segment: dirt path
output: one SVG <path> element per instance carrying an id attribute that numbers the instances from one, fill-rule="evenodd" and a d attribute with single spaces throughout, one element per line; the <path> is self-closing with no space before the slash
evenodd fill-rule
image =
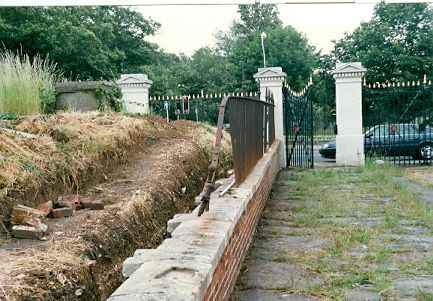
<path id="1" fill-rule="evenodd" d="M 77 191 L 83 196 L 96 200 L 102 200 L 106 209 L 99 211 L 81 210 L 75 212 L 73 217 L 46 221 L 50 228 L 43 241 L 13 239 L 4 235 L 0 239 L 0 299 L 11 300 L 100 300 L 109 295 L 122 280 L 119 270 L 123 259 L 128 256 L 137 248 L 155 248 L 164 236 L 166 221 L 176 213 L 190 211 L 195 196 L 201 188 L 209 158 L 204 149 L 190 139 L 177 138 L 161 140 L 150 148 L 135 154 L 123 165 L 110 174 L 104 175 L 106 181 L 85 191 Z"/>
<path id="2" fill-rule="evenodd" d="M 269 301 L 286 300 L 433 300 L 433 226 L 431 201 L 427 196 L 431 196 L 433 189 L 409 182 L 403 169 L 388 167 L 367 166 L 364 170 L 355 168 L 281 172 L 259 223 L 257 232 L 230 300 L 264 300 Z M 431 174 L 431 168 L 420 170 L 425 175 Z"/>

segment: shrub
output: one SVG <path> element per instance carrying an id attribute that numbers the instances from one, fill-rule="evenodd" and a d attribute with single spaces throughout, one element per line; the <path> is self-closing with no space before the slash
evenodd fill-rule
<path id="1" fill-rule="evenodd" d="M 0 54 L 0 113 L 11 113 L 19 115 L 30 115 L 40 113 L 53 113 L 55 110 L 55 96 L 54 83 L 60 78 L 60 74 L 56 70 L 56 65 L 47 59 L 41 59 L 38 55 L 31 60 L 28 55 L 24 55 L 14 54 L 10 52 L 5 52 Z"/>

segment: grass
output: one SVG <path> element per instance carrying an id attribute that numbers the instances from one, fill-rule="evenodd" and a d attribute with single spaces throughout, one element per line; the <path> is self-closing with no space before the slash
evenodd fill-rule
<path id="1" fill-rule="evenodd" d="M 55 69 L 56 65 L 51 63 L 48 59 L 42 59 L 37 56 L 32 59 L 27 55 L 16 55 L 10 52 L 5 52 L 0 55 L 0 113 L 11 113 L 19 115 L 32 115 L 44 112 L 49 112 L 55 110 L 55 99 L 54 84 L 58 77 L 58 74 Z"/>
<path id="2" fill-rule="evenodd" d="M 325 238 L 330 241 L 330 245 L 318 252 L 292 251 L 279 253 L 271 260 L 299 265 L 309 271 L 320 274 L 325 280 L 323 286 L 302 290 L 306 295 L 326 297 L 333 300 L 347 300 L 348 291 L 359 286 L 366 286 L 377 293 L 383 298 L 394 298 L 398 292 L 392 285 L 394 279 L 406 275 L 433 274 L 433 259 L 413 256 L 410 263 L 400 261 L 400 254 L 410 255 L 415 249 L 393 243 L 393 239 L 386 236 L 397 233 L 402 235 L 409 234 L 401 225 L 401 221 L 407 221 L 410 225 L 424 227 L 433 230 L 433 210 L 423 203 L 419 195 L 397 185 L 393 181 L 393 177 L 405 177 L 409 173 L 404 169 L 388 165 L 377 165 L 368 159 L 364 167 L 349 167 L 330 169 L 303 170 L 298 172 L 291 178 L 284 178 L 277 185 L 285 185 L 292 188 L 287 197 L 288 201 L 292 200 L 309 202 L 295 206 L 286 206 L 287 216 L 283 219 L 302 229 L 298 235 L 302 235 L 302 231 L 314 232 L 317 237 Z M 433 300 L 433 294 L 420 291 L 417 295 L 418 300 Z M 342 264 L 328 263 L 325 258 L 336 260 Z M 359 252 L 360 256 L 351 255 Z"/>
<path id="3" fill-rule="evenodd" d="M 419 301 L 433 301 L 433 293 L 426 292 L 422 290 L 419 290 L 416 295 L 416 299 Z"/>

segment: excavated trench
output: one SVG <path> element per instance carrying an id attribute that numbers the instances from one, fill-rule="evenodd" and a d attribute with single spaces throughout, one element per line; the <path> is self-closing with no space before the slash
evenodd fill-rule
<path id="1" fill-rule="evenodd" d="M 95 183 L 79 193 L 82 197 L 103 201 L 105 210 L 77 210 L 71 218 L 45 220 L 49 228 L 43 241 L 33 240 L 18 240 L 5 235 L 0 236 L 0 257 L 2 264 L 0 275 L 0 299 L 11 300 L 105 300 L 124 280 L 121 274 L 121 265 L 124 259 L 130 256 L 138 248 L 156 248 L 165 237 L 166 223 L 174 214 L 187 212 L 193 209 L 195 197 L 203 187 L 210 156 L 209 146 L 196 142 L 190 137 L 163 138 L 143 150 L 130 153 L 127 161 L 120 165 L 106 167 L 103 174 L 95 176 Z M 96 180 L 103 178 L 102 183 Z"/>

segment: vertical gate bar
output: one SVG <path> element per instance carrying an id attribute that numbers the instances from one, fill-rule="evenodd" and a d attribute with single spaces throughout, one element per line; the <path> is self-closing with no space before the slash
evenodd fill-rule
<path id="1" fill-rule="evenodd" d="M 310 98 L 310 128 L 311 134 L 310 132 L 311 145 L 310 152 L 311 164 L 311 168 L 314 168 L 314 130 L 313 115 L 313 111 L 314 89 Z M 310 89 L 309 91 L 311 91 Z"/>

